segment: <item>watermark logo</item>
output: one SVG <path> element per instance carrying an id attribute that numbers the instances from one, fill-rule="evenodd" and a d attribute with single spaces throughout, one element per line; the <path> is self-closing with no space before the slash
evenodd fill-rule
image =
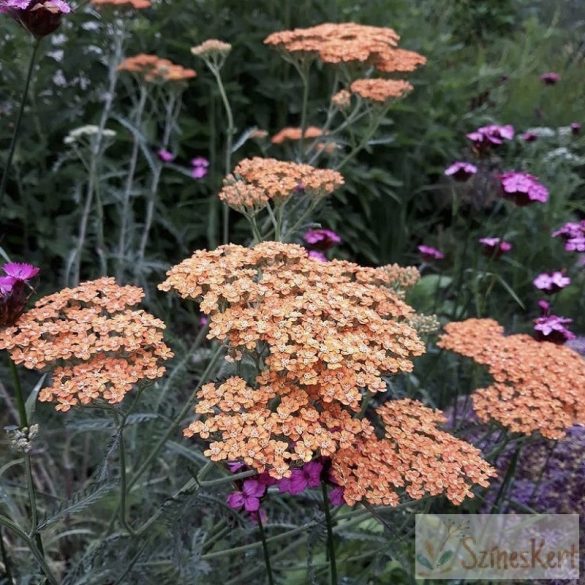
<path id="1" fill-rule="evenodd" d="M 561 579 L 579 579 L 579 516 L 575 514 L 489 514 L 467 515 L 445 514 L 417 514 L 415 534 L 415 575 L 421 579 L 514 580 Z"/>

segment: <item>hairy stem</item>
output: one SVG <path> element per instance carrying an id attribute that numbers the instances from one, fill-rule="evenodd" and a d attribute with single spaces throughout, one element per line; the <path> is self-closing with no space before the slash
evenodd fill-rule
<path id="1" fill-rule="evenodd" d="M 2 177 L 0 184 L 0 213 L 1 211 L 9 175 L 11 168 L 19 136 L 25 107 L 28 95 L 40 44 L 40 39 L 34 41 L 29 63 L 25 83 L 15 124 Z"/>

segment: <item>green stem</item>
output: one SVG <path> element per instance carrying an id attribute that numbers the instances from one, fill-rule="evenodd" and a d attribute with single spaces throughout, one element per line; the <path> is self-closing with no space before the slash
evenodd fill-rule
<path id="1" fill-rule="evenodd" d="M 261 513 L 260 509 L 257 513 L 257 518 L 262 544 L 264 558 L 268 581 L 269 585 L 274 585 L 274 579 L 272 571 L 269 551 L 265 533 L 261 517 Z"/>
<path id="2" fill-rule="evenodd" d="M 234 119 L 232 109 L 222 80 L 220 71 L 218 67 L 208 63 L 209 68 L 214 76 L 216 80 L 222 101 L 226 114 L 227 120 L 226 137 L 225 160 L 225 175 L 230 174 L 232 165 L 231 161 L 233 145 L 233 138 L 235 131 Z M 227 245 L 229 238 L 229 214 L 230 210 L 228 206 L 224 204 L 223 209 L 223 243 Z"/>
<path id="3" fill-rule="evenodd" d="M 8 176 L 11 168 L 19 136 L 25 107 L 34 70 L 34 68 L 40 44 L 40 38 L 34 41 L 32 53 L 29 62 L 27 74 L 15 125 L 10 144 L 8 154 L 0 184 L 0 213 L 2 206 L 8 180 Z"/>
<path id="4" fill-rule="evenodd" d="M 18 371 L 14 362 L 9 357 L 9 365 L 15 390 L 15 395 L 19 416 L 20 428 L 28 427 L 28 419 L 26 411 L 26 403 Z"/>
<path id="5" fill-rule="evenodd" d="M 323 505 L 325 514 L 327 529 L 327 541 L 328 557 L 330 568 L 330 579 L 331 585 L 337 585 L 338 581 L 337 572 L 335 552 L 335 545 L 333 535 L 333 530 L 331 514 L 326 483 L 323 481 L 321 485 L 323 498 Z"/>
<path id="6" fill-rule="evenodd" d="M 5 545 L 4 541 L 4 537 L 3 530 L 0 524 L 0 552 L 1 552 L 5 575 L 8 581 L 12 585 L 14 585 L 14 581 L 11 570 L 11 561 L 8 555 Z"/>
<path id="7" fill-rule="evenodd" d="M 304 160 L 305 153 L 304 152 L 305 136 L 307 125 L 307 115 L 309 91 L 310 88 L 309 83 L 309 76 L 308 67 L 303 64 L 299 69 L 299 73 L 301 77 L 303 85 L 303 93 L 301 115 L 301 134 L 299 144 L 300 149 L 299 158 L 301 162 Z"/>
<path id="8" fill-rule="evenodd" d="M 135 532 L 130 525 L 127 518 L 127 487 L 126 464 L 126 457 L 124 437 L 124 430 L 127 418 L 127 415 L 122 415 L 121 418 L 118 431 L 119 435 L 119 453 L 120 475 L 120 522 L 122 526 L 130 535 L 134 536 Z"/>

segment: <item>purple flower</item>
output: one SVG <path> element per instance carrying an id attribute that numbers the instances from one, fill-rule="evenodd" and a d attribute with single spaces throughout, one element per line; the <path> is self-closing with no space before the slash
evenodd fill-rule
<path id="1" fill-rule="evenodd" d="M 208 168 L 209 166 L 209 161 L 207 158 L 203 157 L 199 157 L 193 158 L 191 161 L 191 165 L 194 167 L 199 167 Z"/>
<path id="2" fill-rule="evenodd" d="M 163 162 L 167 163 L 171 162 L 175 159 L 175 155 L 167 149 L 162 148 L 158 150 L 157 155 L 159 159 Z"/>
<path id="3" fill-rule="evenodd" d="M 540 75 L 540 80 L 546 85 L 554 85 L 559 82 L 561 78 L 559 74 L 555 72 L 547 72 Z"/>
<path id="4" fill-rule="evenodd" d="M 550 273 L 540 273 L 533 281 L 534 286 L 538 289 L 550 294 L 556 293 L 571 284 L 571 279 L 563 274 L 565 273 L 558 271 Z"/>
<path id="5" fill-rule="evenodd" d="M 308 488 L 314 488 L 319 487 L 321 480 L 321 474 L 323 470 L 323 464 L 319 461 L 312 461 L 305 464 L 302 468 L 298 468 L 293 470 L 290 477 L 281 479 L 278 483 L 279 489 L 281 493 L 288 493 L 292 495 L 298 495 Z"/>
<path id="6" fill-rule="evenodd" d="M 208 169 L 205 167 L 201 166 L 199 167 L 193 167 L 191 172 L 191 176 L 195 179 L 198 180 L 202 179 L 206 177 L 208 173 Z"/>
<path id="7" fill-rule="evenodd" d="M 577 122 L 574 122 L 570 124 L 571 133 L 574 135 L 579 135 L 581 131 L 582 126 L 581 123 Z"/>
<path id="8" fill-rule="evenodd" d="M 10 294 L 18 280 L 11 276 L 0 276 L 0 296 L 4 297 Z"/>
<path id="9" fill-rule="evenodd" d="M 584 357 L 585 357 L 585 337 L 581 336 L 568 341 L 566 345 Z"/>
<path id="10" fill-rule="evenodd" d="M 469 140 L 474 144 L 475 148 L 481 151 L 493 146 L 499 146 L 506 141 L 513 140 L 515 132 L 513 126 L 509 125 L 489 125 L 480 128 L 466 135 Z"/>
<path id="11" fill-rule="evenodd" d="M 243 462 L 235 461 L 228 461 L 227 464 L 230 473 L 235 474 L 237 473 L 246 467 L 246 466 Z"/>
<path id="12" fill-rule="evenodd" d="M 500 176 L 500 181 L 504 197 L 513 200 L 516 205 L 521 206 L 525 206 L 535 202 L 542 203 L 546 203 L 549 197 L 549 190 L 543 185 L 533 176 L 527 173 L 521 172 L 511 171 L 505 173 Z"/>
<path id="13" fill-rule="evenodd" d="M 444 253 L 437 249 L 433 247 L 426 245 L 419 245 L 417 249 L 425 262 L 430 262 L 434 260 L 441 260 L 445 257 Z"/>
<path id="14" fill-rule="evenodd" d="M 537 140 L 538 136 L 537 134 L 531 131 L 527 131 L 522 134 L 521 138 L 526 142 L 532 142 Z"/>
<path id="15" fill-rule="evenodd" d="M 26 263 L 19 263 L 11 262 L 3 265 L 2 269 L 7 275 L 12 277 L 18 280 L 27 281 L 37 276 L 40 270 L 39 268 L 30 264 Z"/>
<path id="16" fill-rule="evenodd" d="M 341 243 L 342 241 L 341 237 L 335 232 L 329 229 L 310 229 L 303 236 L 304 241 L 311 246 L 320 250 L 327 250 L 336 245 Z"/>
<path id="17" fill-rule="evenodd" d="M 345 504 L 344 495 L 344 490 L 341 486 L 336 486 L 330 491 L 328 495 L 331 505 L 336 506 L 340 506 Z"/>
<path id="18" fill-rule="evenodd" d="M 477 173 L 477 167 L 471 163 L 463 161 L 456 161 L 447 168 L 444 172 L 445 175 L 453 177 L 456 181 L 465 181 Z"/>
<path id="19" fill-rule="evenodd" d="M 242 490 L 233 492 L 228 496 L 227 501 L 229 507 L 238 510 L 243 508 L 248 512 L 255 512 L 259 510 L 260 506 L 260 498 L 266 493 L 266 486 L 257 480 L 253 479 L 243 481 Z"/>
<path id="20" fill-rule="evenodd" d="M 326 257 L 324 253 L 316 250 L 312 250 L 308 252 L 308 257 L 312 259 L 313 260 L 320 262 L 327 262 L 329 261 L 327 257 Z"/>
<path id="21" fill-rule="evenodd" d="M 61 24 L 62 15 L 70 13 L 71 9 L 70 5 L 64 0 L 0 0 L 0 13 L 5 13 L 12 17 L 27 30 L 37 38 L 41 38 L 50 34 L 56 30 Z"/>
<path id="22" fill-rule="evenodd" d="M 573 222 L 569 222 L 567 223 L 559 229 L 552 233 L 552 237 L 559 237 L 563 239 L 565 243 L 565 251 L 585 252 L 585 220 L 581 220 L 579 223 Z"/>
<path id="23" fill-rule="evenodd" d="M 485 237 L 478 240 L 483 248 L 484 252 L 487 256 L 497 258 L 508 252 L 512 249 L 512 244 L 499 238 L 495 237 Z"/>
<path id="24" fill-rule="evenodd" d="M 543 299 L 538 301 L 538 305 L 541 310 L 541 316 L 548 316 L 550 313 L 551 303 L 547 300 Z"/>
<path id="25" fill-rule="evenodd" d="M 202 328 L 206 327 L 209 323 L 209 317 L 205 315 L 200 315 L 199 320 L 199 326 Z"/>
<path id="26" fill-rule="evenodd" d="M 562 344 L 577 337 L 565 326 L 572 323 L 572 319 L 554 315 L 547 315 L 538 318 L 534 322 L 535 324 L 534 329 L 536 333 L 536 339 L 540 341 L 547 341 L 558 344 Z"/>

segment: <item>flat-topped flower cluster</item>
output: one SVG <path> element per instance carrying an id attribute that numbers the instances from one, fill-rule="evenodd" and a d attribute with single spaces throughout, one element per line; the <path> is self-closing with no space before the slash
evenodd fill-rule
<path id="1" fill-rule="evenodd" d="M 397 266 L 366 268 L 346 261 L 314 262 L 302 246 L 266 241 L 250 249 L 235 245 L 222 246 L 214 251 L 200 251 L 170 270 L 160 290 L 175 290 L 184 298 L 196 300 L 210 321 L 209 337 L 226 343 L 232 360 L 252 359 L 257 371 L 250 379 L 234 375 L 221 384 L 206 384 L 198 393 L 195 411 L 201 416 L 184 431 L 187 436 L 197 435 L 210 441 L 206 453 L 213 461 L 240 461 L 277 479 L 290 476 L 294 468 L 322 456 L 332 459 L 334 481 L 349 492 L 346 501 L 353 503 L 363 498 L 373 502 L 398 503 L 398 489 L 411 486 L 406 492 L 413 498 L 437 491 L 439 484 L 427 479 L 429 474 L 442 483 L 440 491 L 458 503 L 468 494 L 472 483 L 484 483 L 491 471 L 474 448 L 452 437 L 449 453 L 427 452 L 428 458 L 420 458 L 425 436 L 442 432 L 423 421 L 418 445 L 411 444 L 411 435 L 401 435 L 390 412 L 396 408 L 408 419 L 410 408 L 422 422 L 430 411 L 418 402 L 400 401 L 371 413 L 386 430 L 385 438 L 377 440 L 375 424 L 365 416 L 367 394 L 387 391 L 384 376 L 412 371 L 414 358 L 424 353 L 424 345 L 410 323 L 416 312 L 401 299 L 402 284 L 413 285 L 419 275 Z M 382 451 L 386 462 L 395 467 L 392 475 L 383 477 L 377 471 Z M 420 462 L 420 479 L 417 474 L 403 475 L 417 456 Z M 429 416 L 436 422 L 442 418 L 436 413 Z M 454 465 L 442 465 L 448 458 Z"/>
<path id="2" fill-rule="evenodd" d="M 101 399 L 113 404 L 120 402 L 139 380 L 153 380 L 163 375 L 165 371 L 160 362 L 173 356 L 163 340 L 164 323 L 146 312 L 131 308 L 143 299 L 143 292 L 139 287 L 117 285 L 113 278 L 102 278 L 84 283 L 73 289 L 65 289 L 40 299 L 33 308 L 22 315 L 13 326 L 0 330 L 0 349 L 8 349 L 13 361 L 30 369 L 53 368 L 52 385 L 41 390 L 38 400 L 56 402 L 56 410 L 65 411 L 78 404 L 86 404 Z"/>

